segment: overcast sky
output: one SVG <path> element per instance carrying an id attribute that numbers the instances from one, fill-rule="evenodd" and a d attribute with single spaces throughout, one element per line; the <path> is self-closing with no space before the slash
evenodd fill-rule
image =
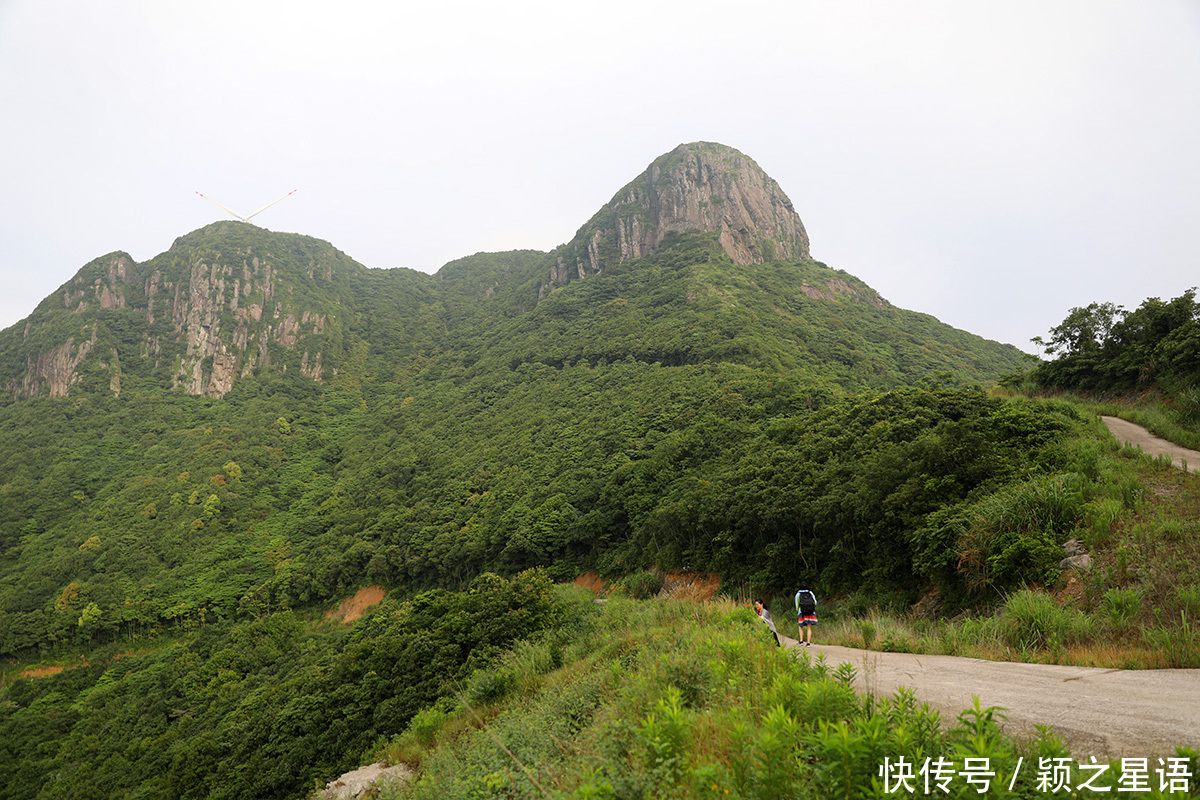
<path id="1" fill-rule="evenodd" d="M 780 183 L 806 224 L 814 258 L 858 276 L 896 305 L 1027 350 L 1073 307 L 1103 300 L 1134 308 L 1148 297 L 1174 298 L 1200 281 L 1200 4 L 1194 0 L 944 0 L 728 2 L 639 0 L 374 2 L 215 0 L 0 0 L 0 329 L 18 322 L 90 259 L 118 249 L 143 262 L 223 213 L 193 193 L 202 192 L 245 214 L 296 188 L 299 192 L 254 219 L 265 227 L 323 238 L 365 265 L 435 271 L 447 261 L 477 252 L 522 248 L 548 250 L 562 243 L 655 158 L 685 141 L 716 141 L 740 149 Z"/>

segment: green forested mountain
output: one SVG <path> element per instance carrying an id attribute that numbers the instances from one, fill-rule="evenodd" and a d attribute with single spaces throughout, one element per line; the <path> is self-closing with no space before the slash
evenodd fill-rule
<path id="1" fill-rule="evenodd" d="M 368 270 L 325 242 L 302 236 L 272 233 L 244 223 L 219 222 L 179 238 L 168 251 L 140 265 L 123 253 L 108 254 L 88 264 L 21 323 L 0 334 L 0 403 L 35 398 L 168 390 L 223 398 L 238 380 L 274 371 L 300 373 L 322 384 L 394 381 L 428 368 L 514 369 L 519 363 L 606 364 L 626 358 L 665 365 L 733 363 L 755 368 L 795 371 L 805 383 L 835 384 L 845 391 L 913 384 L 935 372 L 948 372 L 954 382 L 990 381 L 1020 365 L 1020 351 L 941 325 L 928 316 L 898 310 L 859 280 L 809 259 L 807 233 L 783 191 L 749 159 L 731 148 L 704 143 L 682 146 L 656 161 L 581 228 L 574 239 L 551 252 L 480 254 L 448 264 L 433 277 L 407 269 Z"/>
<path id="2" fill-rule="evenodd" d="M 807 258 L 752 260 L 753 253 L 807 253 L 807 236 L 774 183 L 736 150 L 692 144 L 662 158 L 556 252 L 483 253 L 448 264 L 436 275 L 364 268 L 323 241 L 220 222 L 178 239 L 170 250 L 141 265 L 118 253 L 94 260 L 23 322 L 0 334 L 0 374 L 8 391 L 0 416 L 0 611 L 0 653 L 17 653 L 84 636 L 105 638 L 213 618 L 235 618 L 332 598 L 366 581 L 402 588 L 461 585 L 483 571 L 548 566 L 560 578 L 591 566 L 619 572 L 656 564 L 718 570 L 761 582 L 780 579 L 799 564 L 771 555 L 807 532 L 823 551 L 838 551 L 844 522 L 813 489 L 839 458 L 864 458 L 854 429 L 898 414 L 921 421 L 906 434 L 882 436 L 900 447 L 929 432 L 994 426 L 1001 407 L 981 394 L 913 389 L 878 402 L 855 392 L 984 382 L 1016 369 L 1019 352 L 892 306 L 859 280 Z M 1014 451 L 983 469 L 962 461 L 938 507 L 1038 456 Z M 644 236 L 634 248 L 623 231 L 682 227 L 703 200 L 699 229 Z M 588 251 L 579 242 L 600 242 L 597 260 L 561 271 L 564 255 Z M 803 566 L 834 578 L 849 562 L 802 556 Z M 731 218 L 752 247 L 725 245 Z M 775 203 L 770 228 L 749 227 Z M 900 577 L 894 565 L 874 567 L 883 581 Z M 713 221 L 711 210 L 725 205 L 743 210 Z M 671 203 L 685 210 L 670 220 L 662 209 Z"/>
<path id="3" fill-rule="evenodd" d="M 314 777 L 352 765 L 375 736 L 392 736 L 441 689 L 412 679 L 410 667 L 434 656 L 444 678 L 464 678 L 495 649 L 554 622 L 544 583 L 593 568 L 612 578 L 654 566 L 719 571 L 731 585 L 782 590 L 803 574 L 826 592 L 868 592 L 903 604 L 936 587 L 952 602 L 1048 574 L 1075 512 L 1047 515 L 1028 525 L 980 505 L 998 492 L 1021 502 L 1080 490 L 1078 457 L 1061 443 L 1079 417 L 1065 404 L 999 399 L 979 387 L 1020 369 L 1021 352 L 891 305 L 857 278 L 810 259 L 807 233 L 781 189 L 744 155 L 721 145 L 691 144 L 659 158 L 558 249 L 470 255 L 433 274 L 365 268 L 323 241 L 231 222 L 209 224 L 143 264 L 117 252 L 90 263 L 0 341 L 0 659 L 173 640 L 150 655 L 73 670 L 35 686 L 22 680 L 0 695 L 0 783 L 28 789 L 53 772 L 40 797 L 77 796 L 81 785 L 107 796 L 296 797 Z M 373 582 L 391 590 L 389 615 L 349 635 L 302 632 L 296 621 Z M 485 641 L 473 630 L 490 610 L 520 622 Z M 267 772 L 216 787 L 198 776 L 234 774 L 251 757 Z M 378 660 L 375 647 L 404 659 Z"/>

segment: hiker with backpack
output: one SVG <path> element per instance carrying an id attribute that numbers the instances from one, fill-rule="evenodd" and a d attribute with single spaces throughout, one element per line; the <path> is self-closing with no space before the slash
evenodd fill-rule
<path id="1" fill-rule="evenodd" d="M 819 623 L 816 615 L 817 601 L 814 593 L 810 590 L 805 582 L 801 581 L 794 600 L 797 613 L 799 633 L 799 638 L 797 646 L 811 647 L 811 628 Z"/>

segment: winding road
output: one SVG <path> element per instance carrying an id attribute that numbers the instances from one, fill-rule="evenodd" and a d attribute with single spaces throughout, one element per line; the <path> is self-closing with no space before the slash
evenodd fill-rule
<path id="1" fill-rule="evenodd" d="M 1116 440 L 1124 444 L 1130 444 L 1141 448 L 1144 453 L 1153 456 L 1163 455 L 1171 458 L 1173 464 L 1178 468 L 1193 472 L 1200 471 L 1200 452 L 1178 446 L 1168 441 L 1155 436 L 1142 427 L 1117 417 L 1103 416 L 1101 418 Z"/>
<path id="2" fill-rule="evenodd" d="M 900 686 L 912 688 L 917 698 L 940 712 L 944 722 L 953 723 L 961 711 L 971 708 L 976 695 L 984 708 L 995 705 L 1005 709 L 1005 730 L 1019 739 L 1034 738 L 1036 724 L 1045 724 L 1070 747 L 1074 758 L 1153 757 L 1174 755 L 1177 744 L 1200 749 L 1200 669 L 1126 670 L 990 661 L 962 657 L 879 652 L 816 644 L 807 649 L 814 659 L 822 655 L 831 666 L 847 661 L 857 670 L 856 689 L 891 697 Z"/>
<path id="3" fill-rule="evenodd" d="M 886 653 L 815 644 L 808 650 L 813 658 L 823 656 L 832 667 L 847 661 L 857 669 L 856 688 L 889 697 L 901 686 L 912 689 L 917 698 L 940 712 L 944 721 L 951 723 L 979 697 L 982 707 L 997 706 L 1004 708 L 1006 731 L 1019 738 L 1034 738 L 1036 724 L 1046 725 L 1069 746 L 1075 758 L 1154 757 L 1174 755 L 1178 744 L 1200 749 L 1200 669 L 1126 670 L 991 661 L 951 656 Z M 1176 446 L 1123 419 L 1106 416 L 1102 419 L 1118 442 L 1133 444 L 1151 456 L 1166 455 L 1179 469 L 1200 472 L 1200 452 Z M 795 641 L 780 637 L 794 647 Z"/>

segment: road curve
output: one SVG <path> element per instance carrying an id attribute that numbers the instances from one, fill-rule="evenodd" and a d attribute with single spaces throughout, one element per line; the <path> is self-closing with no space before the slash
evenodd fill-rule
<path id="1" fill-rule="evenodd" d="M 1200 452 L 1181 447 L 1151 434 L 1146 429 L 1131 422 L 1112 416 L 1102 416 L 1101 418 L 1117 441 L 1140 447 L 1144 453 L 1153 456 L 1165 455 L 1169 457 L 1177 468 L 1186 469 L 1191 472 L 1200 472 Z"/>
<path id="2" fill-rule="evenodd" d="M 992 661 L 951 656 L 887 653 L 816 644 L 807 650 L 814 659 L 822 655 L 832 667 L 847 661 L 857 669 L 856 689 L 890 697 L 901 685 L 913 690 L 917 698 L 942 713 L 943 720 L 952 722 L 979 697 L 982 707 L 997 706 L 1005 708 L 1005 730 L 1019 739 L 1036 736 L 1035 724 L 1046 724 L 1069 746 L 1074 758 L 1151 757 L 1174 755 L 1178 744 L 1200 749 L 1200 669 L 1125 670 Z"/>
<path id="3" fill-rule="evenodd" d="M 837 646 L 815 644 L 808 650 L 812 657 L 824 656 L 831 667 L 847 661 L 857 669 L 856 689 L 890 697 L 901 685 L 914 691 L 916 697 L 941 713 L 944 721 L 951 723 L 979 697 L 982 707 L 997 706 L 1004 708 L 1006 731 L 1020 739 L 1036 736 L 1035 724 L 1045 724 L 1067 743 L 1076 758 L 1152 757 L 1173 755 L 1177 745 L 1200 749 L 1200 669 L 1126 670 L 990 661 L 962 657 L 875 652 Z M 1148 455 L 1168 455 L 1177 467 L 1200 472 L 1200 452 L 1179 447 L 1117 417 L 1101 417 L 1117 441 L 1138 446 Z M 794 640 L 780 637 L 793 648 Z"/>

